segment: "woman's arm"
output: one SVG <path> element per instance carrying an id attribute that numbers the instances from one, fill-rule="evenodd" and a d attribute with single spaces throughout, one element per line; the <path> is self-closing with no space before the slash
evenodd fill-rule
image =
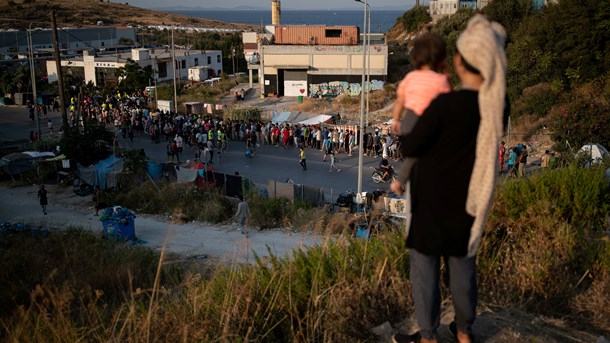
<path id="1" fill-rule="evenodd" d="M 400 137 L 401 147 L 401 152 L 403 156 L 412 157 L 417 157 L 426 152 L 437 135 L 440 122 L 441 115 L 445 110 L 442 105 L 443 97 L 442 95 L 433 101 L 418 120 L 413 129 L 409 134 L 404 135 Z"/>

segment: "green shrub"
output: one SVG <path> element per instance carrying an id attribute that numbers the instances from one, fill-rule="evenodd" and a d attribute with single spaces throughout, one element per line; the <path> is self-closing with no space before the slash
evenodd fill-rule
<path id="1" fill-rule="evenodd" d="M 47 237 L 40 235 L 32 235 L 27 231 L 0 237 L 0 266 L 3 271 L 0 277 L 3 287 L 0 288 L 0 317 L 16 312 L 16 307 L 21 304 L 27 304 L 30 299 L 30 292 L 41 286 L 52 292 L 66 287 L 76 291 L 87 288 L 103 292 L 105 301 L 109 303 L 120 303 L 129 291 L 138 287 L 148 288 L 154 279 L 159 255 L 148 248 L 132 248 L 124 244 L 118 244 L 110 240 L 102 240 L 93 233 L 77 228 L 69 228 L 64 231 L 54 231 Z M 163 279 L 168 281 L 177 275 L 172 272 L 166 273 L 164 268 Z"/>
<path id="2" fill-rule="evenodd" d="M 524 90 L 522 96 L 511 105 L 511 117 L 516 118 L 526 115 L 530 115 L 536 118 L 541 118 L 546 116 L 553 106 L 554 106 L 560 101 L 559 93 L 553 90 L 550 84 L 542 83 Z"/>
<path id="3" fill-rule="evenodd" d="M 559 315 L 570 315 L 576 306 L 595 306 L 590 303 L 584 304 L 582 300 L 574 302 L 580 294 L 595 291 L 592 287 L 605 287 L 606 251 L 600 247 L 600 239 L 604 234 L 606 216 L 610 214 L 610 190 L 602 168 L 584 169 L 573 165 L 566 168 L 534 174 L 527 179 L 511 180 L 500 185 L 495 200 L 478 259 L 481 289 L 487 300 L 502 305 L 523 306 L 536 311 L 550 311 Z M 592 278 L 587 280 L 601 280 L 602 284 L 583 282 L 585 275 Z M 605 310 L 606 315 L 610 315 L 610 310 Z"/>
<path id="4" fill-rule="evenodd" d="M 178 219 L 189 221 L 194 220 L 216 223 L 222 222 L 227 220 L 233 215 L 233 209 L 231 204 L 228 199 L 219 193 L 213 190 L 199 191 L 193 184 L 169 184 L 160 186 L 160 191 L 149 183 L 145 183 L 142 186 L 134 188 L 126 192 L 107 192 L 104 199 L 107 204 L 114 204 L 123 206 L 143 213 L 154 214 L 162 214 L 172 215 Z"/>
<path id="5" fill-rule="evenodd" d="M 405 31 L 414 33 L 421 29 L 422 26 L 432 21 L 432 19 L 428 13 L 428 9 L 427 6 L 416 6 L 406 12 L 396 21 L 400 21 Z"/>
<path id="6" fill-rule="evenodd" d="M 599 95 L 598 88 L 599 84 L 595 82 L 582 88 L 565 99 L 562 104 L 554 108 L 551 115 L 550 128 L 553 134 L 552 138 L 556 142 L 563 143 L 568 141 L 571 146 L 575 147 L 579 147 L 587 143 L 599 143 L 606 147 L 610 146 L 610 100 Z"/>

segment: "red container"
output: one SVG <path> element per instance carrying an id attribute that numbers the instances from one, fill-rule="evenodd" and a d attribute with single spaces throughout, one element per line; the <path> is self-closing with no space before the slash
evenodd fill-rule
<path id="1" fill-rule="evenodd" d="M 356 26 L 312 26 L 308 25 L 292 26 L 286 26 L 280 25 L 275 27 L 275 44 L 311 45 L 357 45 L 359 37 L 359 28 Z"/>

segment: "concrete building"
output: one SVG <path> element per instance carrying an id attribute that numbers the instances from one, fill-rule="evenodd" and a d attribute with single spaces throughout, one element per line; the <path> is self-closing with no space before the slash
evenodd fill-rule
<path id="1" fill-rule="evenodd" d="M 131 41 L 133 45 L 136 41 L 136 35 L 135 28 L 129 27 L 117 27 L 102 26 L 98 27 L 78 28 L 67 28 L 58 30 L 59 49 L 64 50 L 71 50 L 80 51 L 84 49 L 102 49 L 116 46 Z M 28 44 L 27 31 L 0 31 L 0 54 L 7 55 L 28 54 Z M 33 51 L 53 48 L 52 37 L 52 31 L 49 29 L 35 29 L 32 31 Z"/>
<path id="2" fill-rule="evenodd" d="M 155 81 L 159 83 L 173 81 L 172 53 L 170 49 L 131 49 L 131 53 L 112 53 L 96 55 L 85 50 L 82 56 L 72 58 L 62 59 L 61 65 L 65 75 L 70 75 L 80 78 L 87 84 L 90 80 L 95 86 L 115 85 L 118 80 L 116 73 L 117 69 L 126 65 L 132 59 L 142 67 L 151 66 L 155 73 Z M 189 80 L 189 68 L 202 66 L 207 68 L 207 78 L 214 77 L 222 73 L 222 51 L 215 51 L 195 52 L 187 50 L 176 50 L 176 78 L 182 80 Z M 47 68 L 48 82 L 51 83 L 57 80 L 57 69 L 54 61 L 47 61 Z"/>
<path id="3" fill-rule="evenodd" d="M 362 36 L 358 35 L 357 27 L 317 26 L 283 26 L 268 26 L 264 35 L 248 32 L 243 34 L 244 50 L 248 64 L 250 80 L 252 84 L 252 71 L 257 69 L 263 93 L 267 95 L 276 94 L 280 96 L 336 96 L 340 94 L 359 95 L 362 89 L 363 62 L 362 57 L 364 46 Z M 387 69 L 388 49 L 382 34 L 372 39 L 368 61 L 369 65 L 370 82 L 365 86 L 369 91 L 383 88 L 387 78 Z M 278 44 L 279 29 L 284 31 Z M 304 36 L 306 41 L 312 43 L 304 44 Z"/>
<path id="4" fill-rule="evenodd" d="M 436 21 L 445 16 L 449 16 L 455 13 L 462 8 L 481 9 L 487 6 L 492 0 L 429 0 L 429 12 L 433 20 Z M 546 5 L 557 2 L 557 0 L 532 0 L 532 6 L 536 11 L 540 11 L 544 5 Z"/>

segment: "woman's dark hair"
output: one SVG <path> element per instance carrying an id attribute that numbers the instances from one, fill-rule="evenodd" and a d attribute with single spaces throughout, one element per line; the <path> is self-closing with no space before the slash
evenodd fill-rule
<path id="1" fill-rule="evenodd" d="M 413 46 L 409 53 L 411 63 L 415 69 L 421 69 L 424 65 L 428 65 L 433 71 L 439 72 L 443 72 L 445 67 L 446 53 L 446 42 L 439 36 L 431 32 L 427 32 L 415 38 Z"/>
<path id="2" fill-rule="evenodd" d="M 478 75 L 481 75 L 481 73 L 478 69 L 474 67 L 469 63 L 468 62 L 460 52 L 459 51 L 457 52 L 461 57 L 461 59 L 464 65 L 465 69 L 471 73 Z"/>

